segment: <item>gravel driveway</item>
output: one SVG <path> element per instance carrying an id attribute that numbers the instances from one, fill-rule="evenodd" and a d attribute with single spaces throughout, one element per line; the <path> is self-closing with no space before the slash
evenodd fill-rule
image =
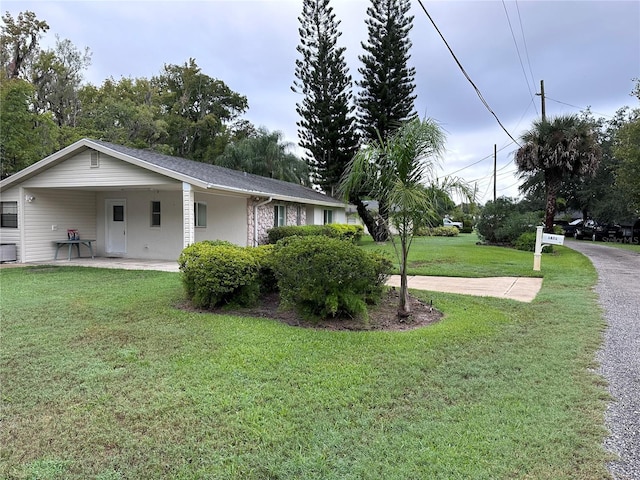
<path id="1" fill-rule="evenodd" d="M 606 418 L 606 425 L 610 431 L 610 436 L 605 441 L 605 448 L 619 456 L 619 460 L 609 463 L 608 468 L 616 480 L 640 479 L 640 253 L 609 247 L 604 243 L 567 240 L 564 245 L 585 254 L 592 262 L 598 273 L 598 281 L 596 289 L 607 323 L 603 345 L 597 357 L 600 363 L 600 371 L 609 383 L 609 391 L 615 400 L 607 407 Z"/>

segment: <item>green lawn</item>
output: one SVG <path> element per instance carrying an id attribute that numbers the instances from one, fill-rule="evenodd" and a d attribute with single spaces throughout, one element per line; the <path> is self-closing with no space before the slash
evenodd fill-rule
<path id="1" fill-rule="evenodd" d="M 603 325 L 592 290 L 597 276 L 589 261 L 562 246 L 542 259 L 543 288 L 534 303 L 426 292 L 419 293 L 447 315 L 438 324 L 408 332 L 341 332 L 301 329 L 270 320 L 195 313 L 175 308 L 184 299 L 178 274 L 60 267 L 0 269 L 2 321 L 0 359 L 0 377 L 2 388 L 0 477 L 11 479 L 143 479 L 590 479 L 609 478 L 604 463 L 607 457 L 601 446 L 606 393 L 602 380 L 591 372 Z M 414 272 L 449 275 L 532 275 L 532 254 L 474 244 L 470 235 L 447 239 L 418 239 L 413 258 Z"/>
<path id="2" fill-rule="evenodd" d="M 537 277 L 542 276 L 540 272 L 533 272 L 533 253 L 504 248 L 499 248 L 477 245 L 478 237 L 474 234 L 463 234 L 456 237 L 419 237 L 415 238 L 410 251 L 408 266 L 410 275 L 422 275 L 472 277 L 505 276 L 526 276 Z M 380 250 L 386 252 L 395 260 L 395 254 L 390 243 L 381 246 L 374 243 L 369 236 L 363 242 L 363 247 L 369 250 Z"/>

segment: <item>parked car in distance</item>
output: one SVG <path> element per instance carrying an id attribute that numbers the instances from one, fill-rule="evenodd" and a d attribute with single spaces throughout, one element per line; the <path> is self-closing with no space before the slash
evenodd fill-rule
<path id="1" fill-rule="evenodd" d="M 446 227 L 457 227 L 460 231 L 463 227 L 463 223 L 461 222 L 457 222 L 453 221 L 449 218 L 444 218 L 443 221 L 443 225 Z"/>
<path id="2" fill-rule="evenodd" d="M 584 224 L 577 227 L 573 236 L 577 239 L 582 239 L 586 238 L 590 239 L 594 241 L 598 240 L 602 240 L 605 235 L 607 235 L 607 225 L 602 225 L 597 222 L 593 220 L 587 220 Z"/>
<path id="3" fill-rule="evenodd" d="M 570 221 L 567 225 L 563 225 L 562 228 L 565 236 L 574 236 L 577 228 L 582 226 L 584 220 L 580 219 Z"/>

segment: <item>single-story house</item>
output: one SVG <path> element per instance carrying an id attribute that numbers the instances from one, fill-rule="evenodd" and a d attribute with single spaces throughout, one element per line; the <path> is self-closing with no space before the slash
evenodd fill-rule
<path id="1" fill-rule="evenodd" d="M 226 240 L 242 246 L 265 244 L 268 230 L 274 226 L 334 223 L 346 223 L 346 204 L 307 187 L 208 164 L 90 139 L 83 139 L 0 181 L 0 204 L 1 210 L 0 243 L 14 245 L 18 262 L 48 261 L 54 258 L 57 250 L 56 241 L 67 239 L 68 230 L 76 230 L 81 239 L 91 239 L 96 256 L 167 260 L 176 260 L 184 247 L 201 240 Z"/>

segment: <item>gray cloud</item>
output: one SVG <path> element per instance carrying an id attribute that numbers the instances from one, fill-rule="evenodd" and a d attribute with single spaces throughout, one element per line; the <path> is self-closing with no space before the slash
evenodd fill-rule
<path id="1" fill-rule="evenodd" d="M 52 28 L 45 41 L 52 45 L 55 32 L 81 48 L 87 46 L 93 51 L 93 63 L 85 79 L 97 85 L 109 77 L 150 77 L 159 73 L 165 63 L 181 64 L 194 57 L 204 73 L 222 80 L 249 100 L 248 119 L 260 126 L 282 131 L 288 140 L 297 142 L 295 104 L 300 98 L 290 90 L 297 53 L 300 0 L 124 1 L 4 0 L 2 9 L 15 15 L 24 10 L 34 11 L 39 19 L 46 20 Z M 511 134 L 517 138 L 540 113 L 539 80 L 544 79 L 547 98 L 547 114 L 574 113 L 590 105 L 595 112 L 609 115 L 624 105 L 638 106 L 628 94 L 633 87 L 632 78 L 640 76 L 640 2 L 628 1 L 430 1 L 422 0 L 465 69 Z M 510 153 L 517 148 L 482 104 L 416 1 L 411 9 L 415 18 L 412 33 L 412 63 L 416 68 L 416 109 L 420 115 L 432 117 L 440 122 L 448 135 L 448 152 L 443 162 L 443 173 L 454 172 L 493 154 L 493 144 L 499 145 L 500 194 L 517 195 L 517 185 Z M 347 48 L 346 57 L 352 76 L 357 80 L 361 42 L 366 40 L 365 14 L 368 0 L 331 0 L 342 32 L 339 43 Z M 490 158 L 457 173 L 468 180 L 478 180 L 479 193 L 491 195 L 491 172 L 494 161 Z M 508 11 L 515 42 L 504 10 Z M 517 43 L 523 65 L 518 58 Z"/>

